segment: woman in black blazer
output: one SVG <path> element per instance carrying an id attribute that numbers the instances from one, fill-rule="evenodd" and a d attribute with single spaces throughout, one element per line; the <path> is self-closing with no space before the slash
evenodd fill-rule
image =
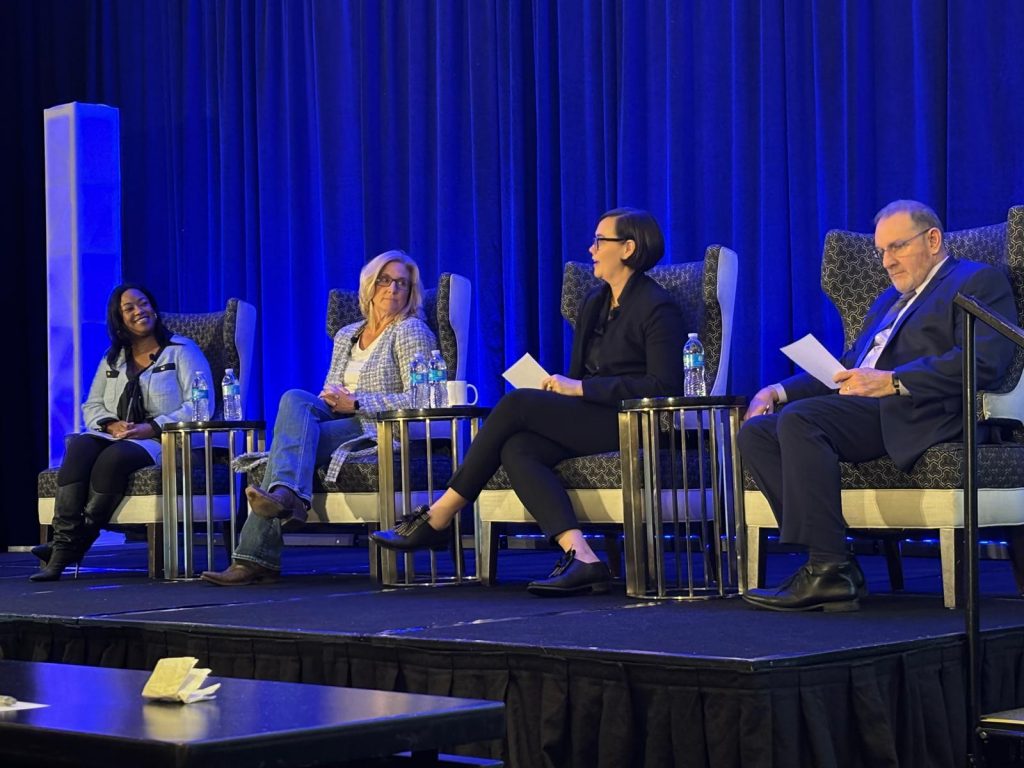
<path id="1" fill-rule="evenodd" d="M 649 212 L 621 207 L 601 215 L 590 250 L 596 275 L 604 284 L 587 295 L 579 312 L 568 376 L 554 375 L 542 381 L 542 390 L 520 388 L 503 396 L 485 422 L 443 495 L 431 505 L 418 508 L 414 517 L 389 530 L 371 534 L 380 546 L 403 551 L 448 546 L 450 520 L 465 506 L 473 501 L 499 467 L 503 466 L 517 495 L 545 532 L 565 552 L 548 579 L 530 582 L 528 590 L 535 595 L 559 595 L 608 591 L 611 575 L 583 537 L 567 494 L 553 469 L 563 459 L 618 449 L 618 407 L 623 399 L 664 396 L 681 391 L 683 327 L 680 309 L 666 291 L 645 274 L 664 254 L 664 241 L 659 226 Z"/>

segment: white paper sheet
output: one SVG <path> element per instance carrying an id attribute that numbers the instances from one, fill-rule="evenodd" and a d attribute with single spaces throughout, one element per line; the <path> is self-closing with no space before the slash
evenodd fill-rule
<path id="1" fill-rule="evenodd" d="M 802 338 L 788 345 L 781 348 L 782 352 L 805 371 L 832 389 L 839 389 L 839 384 L 833 381 L 833 376 L 840 371 L 845 370 L 844 366 L 810 333 Z"/>
<path id="2" fill-rule="evenodd" d="M 540 389 L 541 381 L 549 375 L 530 354 L 526 353 L 515 363 L 506 370 L 502 375 L 504 379 L 517 389 L 528 388 Z"/>

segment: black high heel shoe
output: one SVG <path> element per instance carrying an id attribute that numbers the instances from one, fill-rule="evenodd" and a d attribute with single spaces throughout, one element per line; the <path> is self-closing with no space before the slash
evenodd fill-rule
<path id="1" fill-rule="evenodd" d="M 53 556 L 54 551 L 53 542 L 47 542 L 35 546 L 30 549 L 31 554 L 41 560 L 44 565 L 48 565 Z M 75 572 L 74 579 L 78 578 L 81 563 L 84 555 L 81 555 L 67 565 L 75 565 Z M 46 579 L 35 579 L 38 580 L 48 580 Z"/>
<path id="2" fill-rule="evenodd" d="M 75 565 L 75 579 L 77 579 L 80 565 L 83 555 L 79 554 L 73 554 L 64 550 L 54 549 L 45 567 L 37 573 L 30 576 L 30 580 L 36 582 L 58 581 L 65 569 L 71 565 Z"/>
<path id="3" fill-rule="evenodd" d="M 440 550 L 447 549 L 452 538 L 451 529 L 437 530 L 429 525 L 429 509 L 427 505 L 421 505 L 412 514 L 407 516 L 393 529 L 371 533 L 370 538 L 376 543 L 384 548 L 402 551 L 411 551 L 427 549 Z"/>

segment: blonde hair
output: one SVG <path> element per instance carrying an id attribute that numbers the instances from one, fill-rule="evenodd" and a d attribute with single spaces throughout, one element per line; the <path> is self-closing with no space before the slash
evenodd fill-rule
<path id="1" fill-rule="evenodd" d="M 408 269 L 410 282 L 406 306 L 399 314 L 400 318 L 420 315 L 423 303 L 423 293 L 418 265 L 403 250 L 388 250 L 374 257 L 361 270 L 358 290 L 360 311 L 365 318 L 369 318 L 370 306 L 376 290 L 376 281 L 387 265 L 393 262 L 401 263 Z"/>

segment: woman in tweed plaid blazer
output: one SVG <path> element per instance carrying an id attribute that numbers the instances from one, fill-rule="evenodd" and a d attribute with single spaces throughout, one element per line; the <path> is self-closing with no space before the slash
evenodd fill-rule
<path id="1" fill-rule="evenodd" d="M 412 359 L 420 352 L 426 356 L 436 345 L 435 336 L 420 316 L 423 298 L 418 265 L 402 251 L 388 251 L 372 259 L 360 273 L 359 304 L 365 320 L 341 328 L 335 335 L 331 364 L 320 394 L 297 389 L 287 390 L 281 399 L 262 488 L 251 485 L 245 490 L 253 513 L 243 527 L 233 563 L 224 572 L 204 572 L 201 578 L 222 587 L 272 581 L 279 577 L 283 530 L 304 523 L 311 497 L 315 467 L 330 461 L 326 480 L 334 482 L 346 457 L 354 450 L 374 445 L 376 435 L 375 412 L 412 406 L 409 376 Z"/>

